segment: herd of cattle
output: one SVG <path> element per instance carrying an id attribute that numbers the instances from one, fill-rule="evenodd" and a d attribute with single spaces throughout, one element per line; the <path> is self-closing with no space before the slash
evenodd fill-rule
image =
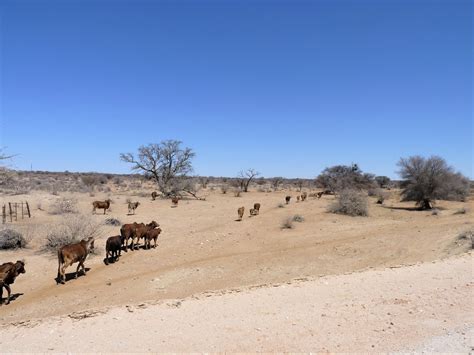
<path id="1" fill-rule="evenodd" d="M 153 240 L 153 248 L 157 248 L 157 239 L 162 231 L 159 225 L 155 220 L 147 224 L 134 222 L 134 223 L 121 225 L 120 235 L 110 236 L 106 242 L 106 254 L 104 262 L 107 266 L 111 262 L 117 261 L 121 255 L 121 251 L 135 250 L 139 247 L 141 239 L 143 242 L 143 249 L 151 249 Z M 75 243 L 63 246 L 58 251 L 58 271 L 56 280 L 57 284 L 64 284 L 66 280 L 65 274 L 66 268 L 78 262 L 78 264 L 75 275 L 77 279 L 80 269 L 85 276 L 86 270 L 84 263 L 88 255 L 94 251 L 94 245 L 95 239 L 92 237 L 85 240 Z M 0 265 L 0 306 L 3 302 L 3 287 L 7 290 L 8 296 L 6 300 L 6 304 L 10 304 L 11 292 L 10 285 L 14 283 L 16 277 L 25 272 L 25 262 L 20 260 L 15 263 L 9 262 Z M 92 202 L 94 214 L 97 209 L 104 209 L 104 215 L 110 206 L 112 200 L 108 199 L 104 201 L 96 201 Z M 256 203 L 250 210 L 250 217 L 258 215 L 261 207 L 261 203 Z M 139 202 L 128 202 L 129 213 L 134 212 L 140 204 Z M 238 210 L 238 220 L 241 221 L 244 215 L 245 207 L 241 206 Z M 325 194 L 331 194 L 331 191 L 323 191 L 309 195 L 318 198 Z M 297 196 L 297 201 L 305 201 L 308 196 L 306 192 L 301 193 L 303 194 Z M 172 200 L 173 206 L 177 206 L 179 199 L 173 196 Z M 285 204 L 289 204 L 292 196 L 285 196 Z M 152 200 L 156 199 L 158 193 L 152 192 Z"/>

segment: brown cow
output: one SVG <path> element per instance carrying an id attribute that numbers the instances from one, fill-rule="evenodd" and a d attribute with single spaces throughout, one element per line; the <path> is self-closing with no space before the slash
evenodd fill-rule
<path id="1" fill-rule="evenodd" d="M 25 261 L 17 261 L 16 263 L 8 262 L 0 265 L 0 306 L 3 302 L 2 298 L 3 294 L 3 288 L 5 288 L 8 294 L 6 301 L 7 306 L 10 302 L 11 294 L 11 290 L 10 285 L 13 284 L 17 276 L 22 273 L 25 273 Z"/>
<path id="2" fill-rule="evenodd" d="M 297 202 L 301 201 L 300 200 L 300 196 L 298 194 L 297 196 Z"/>
<path id="3" fill-rule="evenodd" d="M 156 248 L 157 246 L 157 241 L 158 237 L 162 231 L 161 228 L 155 228 L 151 229 L 145 234 L 144 239 L 144 248 L 146 249 L 150 249 L 151 247 L 151 240 L 154 240 L 154 247 L 152 248 Z"/>
<path id="4" fill-rule="evenodd" d="M 136 227 L 137 229 L 138 224 L 135 222 L 131 224 L 126 224 L 122 225 L 120 231 L 122 238 L 122 244 L 124 248 L 124 251 L 127 252 L 128 250 L 128 240 L 131 239 L 133 243 L 133 239 L 135 232 Z"/>
<path id="5" fill-rule="evenodd" d="M 112 200 L 108 199 L 104 201 L 95 201 L 92 203 L 93 207 L 93 211 L 91 212 L 95 213 L 96 209 L 104 209 L 104 215 L 106 214 L 106 210 L 109 209 L 111 202 L 111 201 Z"/>
<path id="6" fill-rule="evenodd" d="M 157 199 L 156 198 L 158 195 L 159 194 L 155 191 L 154 190 L 151 194 L 152 199 L 153 201 Z"/>
<path id="7" fill-rule="evenodd" d="M 175 196 L 175 198 L 174 196 L 171 200 L 173 204 L 173 206 L 177 207 L 179 200 L 179 198 Z"/>
<path id="8" fill-rule="evenodd" d="M 141 204 L 138 202 L 128 202 L 128 213 L 131 214 L 135 214 L 135 212 L 136 208 Z"/>
<path id="9" fill-rule="evenodd" d="M 242 220 L 244 213 L 245 209 L 244 207 L 240 207 L 239 209 L 238 207 L 238 216 L 240 221 Z"/>
<path id="10" fill-rule="evenodd" d="M 289 204 L 291 197 L 292 196 L 286 196 L 285 198 L 286 204 Z"/>
<path id="11" fill-rule="evenodd" d="M 57 284 L 61 283 L 64 284 L 65 282 L 65 269 L 75 263 L 79 263 L 75 275 L 77 279 L 79 270 L 81 267 L 85 276 L 86 273 L 84 263 L 87 257 L 94 249 L 94 237 L 90 237 L 86 240 L 82 240 L 78 243 L 68 245 L 61 247 L 58 251 L 58 267 Z"/>
<path id="12" fill-rule="evenodd" d="M 118 236 L 113 236 L 108 238 L 106 242 L 106 253 L 105 264 L 108 265 L 111 258 L 112 262 L 118 261 L 120 256 L 121 256 L 121 250 L 123 242 L 123 237 L 120 235 L 116 235 Z"/>
<path id="13" fill-rule="evenodd" d="M 133 235 L 131 248 L 132 250 L 136 247 L 134 241 L 136 237 L 136 244 L 138 245 L 141 238 L 145 238 L 146 234 L 151 230 L 160 227 L 158 223 L 154 221 L 149 222 L 151 223 L 145 225 L 142 223 L 138 224 L 135 230 L 134 237 Z"/>
<path id="14" fill-rule="evenodd" d="M 260 203 L 254 203 L 254 208 L 257 212 L 258 215 L 259 213 L 259 212 L 261 205 Z"/>

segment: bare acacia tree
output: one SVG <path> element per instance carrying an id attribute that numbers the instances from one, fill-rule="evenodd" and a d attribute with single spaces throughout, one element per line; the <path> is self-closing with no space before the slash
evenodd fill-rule
<path id="1" fill-rule="evenodd" d="M 415 201 L 420 209 L 432 209 L 432 203 L 437 199 L 464 201 L 469 193 L 469 180 L 460 173 L 456 173 L 452 167 L 448 165 L 443 158 L 436 156 L 425 158 L 418 156 L 412 156 L 412 157 L 400 159 L 398 165 L 400 168 L 399 175 L 403 178 L 402 187 L 402 201 Z"/>
<path id="2" fill-rule="evenodd" d="M 240 171 L 239 175 L 238 177 L 241 189 L 245 192 L 248 192 L 248 188 L 250 184 L 253 179 L 260 175 L 260 173 L 253 169 L 248 169 L 245 171 Z"/>
<path id="3" fill-rule="evenodd" d="M 182 142 L 175 140 L 165 140 L 158 144 L 150 144 L 139 147 L 137 157 L 131 153 L 124 153 L 120 154 L 120 159 L 125 162 L 132 164 L 132 170 L 141 172 L 152 179 L 157 183 L 159 189 L 166 197 L 177 193 L 177 190 L 185 191 L 189 184 L 185 183 L 186 177 L 193 171 L 192 160 L 196 154 L 189 148 L 181 148 Z"/>
<path id="4" fill-rule="evenodd" d="M 271 185 L 274 191 L 277 191 L 279 187 L 283 182 L 283 178 L 281 177 L 275 177 L 271 179 Z"/>
<path id="5" fill-rule="evenodd" d="M 10 186 L 14 181 L 15 177 L 15 173 L 10 169 L 6 166 L 0 166 L 0 186 Z M 6 155 L 0 147 L 0 162 L 2 162 L 11 158 L 15 156 L 13 155 Z"/>

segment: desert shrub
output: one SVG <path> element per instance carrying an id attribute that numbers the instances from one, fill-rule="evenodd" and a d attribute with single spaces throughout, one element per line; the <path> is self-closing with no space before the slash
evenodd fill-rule
<path id="1" fill-rule="evenodd" d="M 87 215 L 75 215 L 71 216 L 63 217 L 62 220 L 55 224 L 51 225 L 46 235 L 46 240 L 42 250 L 55 252 L 59 248 L 65 245 L 77 242 L 81 240 L 91 237 L 97 238 L 100 235 L 101 225 L 89 216 Z"/>
<path id="2" fill-rule="evenodd" d="M 104 224 L 106 225 L 117 226 L 121 226 L 121 224 L 120 220 L 119 220 L 115 218 L 107 218 L 106 220 L 105 218 Z"/>
<path id="3" fill-rule="evenodd" d="M 459 234 L 457 238 L 460 241 L 466 241 L 471 243 L 471 249 L 474 249 L 474 230 L 471 229 L 471 230 L 466 231 Z"/>
<path id="4" fill-rule="evenodd" d="M 15 230 L 7 228 L 3 229 L 0 229 L 0 249 L 14 249 L 23 248 L 27 245 L 27 241 L 23 236 L 23 234 Z"/>
<path id="5" fill-rule="evenodd" d="M 377 183 L 380 188 L 385 188 L 389 186 L 391 181 L 389 177 L 385 176 L 376 176 L 375 178 L 375 182 Z"/>
<path id="6" fill-rule="evenodd" d="M 281 229 L 292 229 L 294 228 L 293 219 L 292 217 L 288 217 L 283 220 L 281 225 Z"/>
<path id="7" fill-rule="evenodd" d="M 376 202 L 379 204 L 383 204 L 384 201 L 389 197 L 389 193 L 380 188 L 372 188 L 368 190 L 368 196 L 374 196 L 378 199 L 377 200 Z"/>
<path id="8" fill-rule="evenodd" d="M 285 204 L 281 203 L 279 203 L 278 206 L 278 208 L 284 208 L 285 206 Z"/>
<path id="9" fill-rule="evenodd" d="M 437 209 L 433 209 L 431 214 L 435 216 L 439 215 L 440 213 L 441 212 Z"/>
<path id="10" fill-rule="evenodd" d="M 433 203 L 436 199 L 445 200 L 464 201 L 469 193 L 469 180 L 460 173 L 456 173 L 452 167 L 448 166 L 445 160 L 439 157 L 435 156 L 428 158 L 424 158 L 420 156 L 413 156 L 405 159 L 403 157 L 398 164 L 400 168 L 399 173 L 403 180 L 402 185 L 402 201 L 414 201 L 420 209 L 431 209 Z"/>
<path id="11" fill-rule="evenodd" d="M 49 214 L 58 215 L 76 213 L 78 212 L 77 205 L 77 200 L 72 198 L 62 198 L 54 202 L 54 203 L 50 208 Z"/>
<path id="12" fill-rule="evenodd" d="M 238 190 L 234 190 L 234 196 L 237 197 L 241 197 L 241 191 L 239 188 Z"/>
<path id="13" fill-rule="evenodd" d="M 455 215 L 461 214 L 465 214 L 469 211 L 464 207 L 462 208 L 461 208 L 455 211 L 454 214 Z"/>
<path id="14" fill-rule="evenodd" d="M 227 193 L 229 187 L 227 186 L 229 185 L 222 185 L 220 188 L 222 193 L 225 194 Z"/>
<path id="15" fill-rule="evenodd" d="M 295 215 L 294 215 L 292 220 L 295 222 L 304 222 L 304 220 L 305 220 L 303 216 L 297 214 Z"/>
<path id="16" fill-rule="evenodd" d="M 340 191 L 347 189 L 353 189 L 358 190 L 370 188 L 374 186 L 374 174 L 363 173 L 356 163 L 350 166 L 339 165 L 327 168 L 317 177 L 315 182 L 317 187 L 329 190 L 333 192 Z"/>
<path id="17" fill-rule="evenodd" d="M 368 216 L 368 202 L 367 197 L 363 194 L 357 191 L 353 190 L 343 190 L 338 195 L 335 202 L 328 207 L 328 211 L 332 213 L 342 214 L 352 216 Z"/>
<path id="18" fill-rule="evenodd" d="M 93 175 L 84 175 L 86 176 L 81 176 L 81 180 L 83 184 L 87 186 L 92 187 L 98 184 L 99 183 L 99 179 L 97 176 Z"/>

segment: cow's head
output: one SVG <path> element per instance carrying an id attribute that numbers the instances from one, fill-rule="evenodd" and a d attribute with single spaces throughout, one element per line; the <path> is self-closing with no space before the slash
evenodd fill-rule
<path id="1" fill-rule="evenodd" d="M 155 228 L 159 227 L 159 224 L 155 221 L 154 220 L 150 222 L 147 226 L 154 229 Z"/>
<path id="2" fill-rule="evenodd" d="M 94 250 L 94 241 L 95 241 L 93 237 L 89 237 L 86 241 L 86 246 L 88 253 L 92 253 Z"/>
<path id="3" fill-rule="evenodd" d="M 24 267 L 25 265 L 25 264 L 24 260 L 18 260 L 15 265 L 16 267 L 17 274 L 18 273 L 24 273 L 26 272 Z"/>

